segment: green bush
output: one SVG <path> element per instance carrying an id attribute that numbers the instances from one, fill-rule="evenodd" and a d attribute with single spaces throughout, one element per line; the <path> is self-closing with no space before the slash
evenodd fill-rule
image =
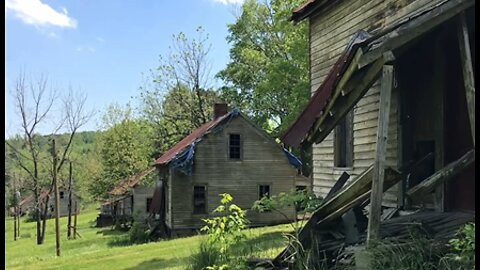
<path id="1" fill-rule="evenodd" d="M 198 252 L 194 254 L 190 257 L 190 264 L 187 269 L 190 270 L 201 270 L 205 269 L 210 266 L 217 265 L 221 260 L 220 256 L 220 252 L 217 246 L 208 244 L 208 242 L 204 241 L 200 243 Z"/>
<path id="2" fill-rule="evenodd" d="M 132 244 L 138 244 L 150 242 L 150 231 L 148 227 L 145 222 L 141 221 L 134 221 L 133 224 L 128 233 L 129 241 Z"/>
<path id="3" fill-rule="evenodd" d="M 451 251 L 443 257 L 440 262 L 440 269 L 451 270 L 455 269 L 464 270 L 475 269 L 475 223 L 468 223 L 457 233 L 457 237 L 453 238 L 448 242 L 447 246 Z"/>
<path id="4" fill-rule="evenodd" d="M 207 241 L 201 243 L 200 247 L 198 252 L 190 257 L 190 270 L 221 270 L 246 269 L 245 261 L 240 260 L 238 254 L 232 255 L 231 247 L 236 245 L 246 237 L 242 231 L 249 222 L 246 218 L 246 212 L 236 205 L 232 203 L 233 199 L 231 195 L 225 193 L 220 195 L 221 199 L 221 204 L 212 212 L 213 218 L 201 219 L 207 224 L 200 230 L 207 233 Z"/>

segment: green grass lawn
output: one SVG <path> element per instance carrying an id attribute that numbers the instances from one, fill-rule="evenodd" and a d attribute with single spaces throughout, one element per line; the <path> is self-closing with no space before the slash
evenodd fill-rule
<path id="1" fill-rule="evenodd" d="M 107 269 L 185 269 L 188 263 L 188 257 L 196 251 L 202 236 L 197 236 L 160 241 L 146 244 L 126 246 L 119 246 L 114 244 L 116 239 L 125 235 L 126 233 L 110 230 L 110 227 L 102 228 L 94 228 L 94 222 L 98 213 L 92 206 L 78 216 L 78 231 L 82 237 L 75 240 L 67 240 L 66 231 L 67 218 L 60 218 L 61 238 L 61 257 L 55 257 L 55 250 L 54 219 L 48 219 L 44 245 L 36 245 L 36 235 L 35 222 L 26 222 L 22 218 L 20 226 L 20 238 L 13 242 L 13 219 L 8 217 L 5 221 L 5 269 L 94 269 L 98 270 Z M 243 243 L 251 249 L 253 255 L 259 257 L 272 257 L 277 255 L 286 244 L 281 233 L 291 231 L 291 227 L 287 225 L 275 226 L 246 230 L 247 238 Z"/>

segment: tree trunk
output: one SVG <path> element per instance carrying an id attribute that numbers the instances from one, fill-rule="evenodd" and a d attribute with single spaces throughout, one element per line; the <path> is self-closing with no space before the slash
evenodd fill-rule
<path id="1" fill-rule="evenodd" d="M 37 238 L 37 245 L 41 245 L 43 242 L 41 231 L 41 223 L 39 198 L 37 184 L 35 184 L 34 196 L 35 198 L 35 211 Z"/>
<path id="2" fill-rule="evenodd" d="M 69 196 L 68 201 L 69 199 L 68 206 L 68 213 L 67 232 L 67 239 L 70 239 L 71 237 L 71 223 L 72 205 L 72 164 L 70 160 L 69 165 L 69 185 L 68 192 Z"/>
<path id="3" fill-rule="evenodd" d="M 48 205 L 50 196 L 50 192 L 48 193 L 45 199 L 44 209 L 42 217 L 41 237 L 41 244 L 43 244 L 45 235 L 46 227 L 46 223 L 48 215 Z"/>
<path id="4" fill-rule="evenodd" d="M 59 227 L 59 198 L 58 193 L 57 172 L 57 158 L 55 144 L 55 139 L 53 139 L 52 142 L 53 167 L 53 176 L 54 188 L 55 208 L 55 222 L 56 242 L 56 255 L 60 257 L 60 248 Z"/>

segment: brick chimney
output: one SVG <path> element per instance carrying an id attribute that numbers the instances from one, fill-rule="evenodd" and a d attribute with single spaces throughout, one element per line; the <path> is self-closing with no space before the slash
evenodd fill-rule
<path id="1" fill-rule="evenodd" d="M 228 105 L 225 103 L 215 103 L 213 109 L 213 118 L 214 120 L 226 114 L 227 114 L 228 110 Z"/>

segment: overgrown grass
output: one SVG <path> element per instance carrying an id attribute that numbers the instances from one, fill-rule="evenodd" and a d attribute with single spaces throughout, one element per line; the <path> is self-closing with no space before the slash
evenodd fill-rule
<path id="1" fill-rule="evenodd" d="M 397 240 L 383 241 L 376 244 L 372 251 L 372 270 L 434 270 L 438 269 L 443 270 L 470 270 L 474 269 L 475 259 L 475 225 L 468 224 L 460 230 L 456 237 L 450 240 L 440 239 L 429 239 L 424 235 L 412 234 L 411 238 L 403 241 Z"/>
<path id="2" fill-rule="evenodd" d="M 188 264 L 188 258 L 199 250 L 198 248 L 204 237 L 198 236 L 153 242 L 146 244 L 130 245 L 122 240 L 128 239 L 128 232 L 112 231 L 110 227 L 102 228 L 94 228 L 94 222 L 98 213 L 93 206 L 78 216 L 78 231 L 82 237 L 75 240 L 67 240 L 66 234 L 66 218 L 60 218 L 61 238 L 61 257 L 55 257 L 55 250 L 54 219 L 48 220 L 45 241 L 44 245 L 36 245 L 35 222 L 26 223 L 23 219 L 21 223 L 20 232 L 21 237 L 17 241 L 13 241 L 13 219 L 9 218 L 5 219 L 5 269 L 12 269 L 96 269 L 185 269 Z M 247 237 L 240 246 L 234 247 L 238 250 L 248 250 L 249 254 L 258 257 L 274 257 L 284 248 L 285 244 L 281 234 L 290 230 L 289 224 L 276 226 L 245 230 Z"/>

